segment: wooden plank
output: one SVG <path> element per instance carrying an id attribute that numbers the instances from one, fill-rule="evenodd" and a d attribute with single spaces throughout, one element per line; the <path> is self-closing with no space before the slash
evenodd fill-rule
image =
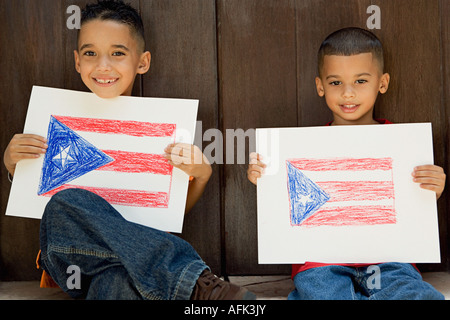
<path id="1" fill-rule="evenodd" d="M 168 1 L 163 0 L 153 0 L 149 1 L 141 1 L 141 8 L 145 26 L 148 49 L 152 54 L 152 65 L 149 73 L 143 77 L 143 95 L 155 97 L 200 99 L 198 119 L 201 123 L 198 128 L 196 143 L 202 150 L 209 142 L 203 143 L 201 137 L 206 130 L 218 127 L 217 61 L 215 10 L 215 5 L 214 1 L 194 0 Z M 200 255 L 216 274 L 222 274 L 221 259 L 221 239 L 220 196 L 219 171 L 217 165 L 213 165 L 213 175 L 210 180 L 203 196 L 186 218 L 182 237 L 194 246 Z"/>
<path id="2" fill-rule="evenodd" d="M 440 0 L 439 5 L 441 29 L 441 44 L 442 52 L 441 58 L 442 67 L 441 71 L 442 83 L 441 95 L 442 101 L 442 105 L 444 109 L 443 116 L 443 125 L 442 136 L 444 140 L 444 145 L 441 151 L 444 155 L 444 167 L 447 174 L 447 182 L 449 178 L 450 166 L 450 161 L 448 152 L 450 149 L 450 130 L 449 132 L 450 124 L 450 48 L 450 21 L 448 18 L 450 15 L 450 1 L 444 0 Z M 440 200 L 439 207 L 440 216 L 439 218 L 441 237 L 444 241 L 441 240 L 441 244 L 443 253 L 442 260 L 446 265 L 446 271 L 450 271 L 450 236 L 449 232 L 450 228 L 449 210 L 450 206 L 450 199 L 448 187 L 444 192 L 443 199 Z"/>
<path id="3" fill-rule="evenodd" d="M 223 119 L 223 133 L 228 129 L 241 129 L 245 131 L 256 127 L 297 126 L 296 89 L 295 8 L 293 1 L 244 0 L 219 0 L 218 11 L 220 102 L 221 115 Z M 249 182 L 246 176 L 247 164 L 237 164 L 227 163 L 224 167 L 224 207 L 226 266 L 227 274 L 256 274 L 289 273 L 290 266 L 258 265 L 257 246 L 256 188 Z M 242 151 L 247 155 L 254 146 L 246 147 L 246 151 L 236 149 L 236 142 L 234 151 Z"/>
<path id="4" fill-rule="evenodd" d="M 56 2 L 52 0 L 38 1 L 30 1 L 24 0 L 10 1 L 2 0 L 0 8 L 0 16 L 2 23 L 0 30 L 0 43 L 2 58 L 0 62 L 0 68 L 5 76 L 0 83 L 0 119 L 1 135 L 0 142 L 3 152 L 15 133 L 22 133 L 32 86 L 37 85 L 62 87 L 64 59 L 59 53 L 63 52 L 63 42 L 62 31 L 64 12 L 60 2 Z M 9 196 L 10 184 L 7 178 L 7 172 L 2 163 L 0 180 L 1 188 L 0 242 L 0 278 L 4 280 L 12 279 L 17 280 L 33 280 L 39 278 L 39 273 L 36 269 L 35 261 L 39 248 L 39 221 L 35 220 L 6 217 L 4 214 Z"/>
<path id="5" fill-rule="evenodd" d="M 387 1 L 380 1 L 379 5 L 382 11 L 382 28 L 377 34 L 383 43 L 385 50 L 385 60 L 386 72 L 390 72 L 391 78 L 390 88 L 387 93 L 379 98 L 376 105 L 376 115 L 390 120 L 394 122 L 431 122 L 433 126 L 433 133 L 435 160 L 436 164 L 445 168 L 447 154 L 445 150 L 445 142 L 446 122 L 444 118 L 445 110 L 442 99 L 441 57 L 441 31 L 439 22 L 441 17 L 438 1 L 415 0 L 406 2 L 402 1 Z M 446 269 L 446 261 L 448 244 L 447 233 L 448 215 L 444 205 L 448 200 L 446 193 L 438 203 L 439 215 L 439 227 L 442 264 L 424 264 L 419 266 L 422 271 L 441 271 Z"/>

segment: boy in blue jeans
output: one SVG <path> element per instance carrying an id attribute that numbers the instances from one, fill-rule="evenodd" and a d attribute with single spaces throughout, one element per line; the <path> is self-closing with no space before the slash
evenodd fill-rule
<path id="1" fill-rule="evenodd" d="M 316 79 L 316 86 L 319 96 L 324 97 L 333 115 L 333 121 L 326 125 L 356 125 L 389 124 L 389 120 L 373 118 L 373 109 L 378 93 L 384 94 L 388 90 L 390 75 L 383 72 L 384 67 L 382 45 L 378 38 L 370 32 L 359 28 L 346 28 L 332 33 L 322 44 L 318 55 L 319 75 Z M 333 265 L 320 263 L 306 262 L 305 264 L 292 266 L 292 277 L 296 286 L 287 299 L 372 299 L 443 299 L 443 295 L 427 283 L 423 281 L 419 272 L 414 265 L 402 263 L 389 263 L 377 264 L 381 281 L 379 288 L 373 286 L 369 278 L 373 273 L 373 266 L 366 264 Z M 438 200 L 444 189 L 446 176 L 442 168 L 434 165 L 424 165 L 413 169 L 412 177 L 422 188 L 434 191 Z M 247 173 L 249 181 L 256 185 L 266 166 L 258 154 L 252 152 Z"/>
<path id="2" fill-rule="evenodd" d="M 221 280 L 212 273 L 195 251 L 187 242 L 171 234 L 128 222 L 105 200 L 90 192 L 78 189 L 70 189 L 56 194 L 47 205 L 41 222 L 40 245 L 41 249 L 39 262 L 44 271 L 42 284 L 55 283 L 74 298 L 99 299 L 189 299 L 214 300 L 255 299 L 254 295 L 247 290 Z M 143 23 L 136 10 L 120 1 L 106 0 L 87 6 L 83 12 L 78 41 L 78 49 L 74 52 L 76 69 L 87 87 L 98 96 L 105 99 L 131 95 L 136 74 L 145 74 L 150 68 L 151 54 L 145 50 Z M 190 210 L 201 196 L 212 173 L 210 164 L 197 147 L 185 144 L 167 145 L 165 156 L 169 163 L 182 170 L 191 177 L 186 204 L 186 213 Z M 45 138 L 36 135 L 18 134 L 13 137 L 5 152 L 4 162 L 10 176 L 14 176 L 16 164 L 21 160 L 37 158 L 46 152 L 47 146 Z M 71 265 L 78 267 L 81 273 L 81 283 L 76 285 L 69 283 L 67 271 Z M 203 159 L 201 164 L 194 163 L 194 159 Z"/>

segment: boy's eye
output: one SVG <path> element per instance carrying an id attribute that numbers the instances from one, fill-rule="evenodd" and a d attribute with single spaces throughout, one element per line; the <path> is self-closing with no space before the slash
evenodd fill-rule
<path id="1" fill-rule="evenodd" d="M 126 54 L 122 52 L 115 52 L 111 55 L 116 56 L 123 56 Z"/>
<path id="2" fill-rule="evenodd" d="M 95 52 L 91 51 L 87 51 L 83 53 L 83 55 L 88 56 L 95 56 L 96 55 Z"/>
<path id="3" fill-rule="evenodd" d="M 341 84 L 341 82 L 339 81 L 334 81 L 330 82 L 330 85 L 335 86 L 337 86 Z"/>
<path id="4" fill-rule="evenodd" d="M 359 84 L 363 84 L 369 82 L 367 80 L 361 79 L 359 80 L 357 80 L 356 83 Z"/>

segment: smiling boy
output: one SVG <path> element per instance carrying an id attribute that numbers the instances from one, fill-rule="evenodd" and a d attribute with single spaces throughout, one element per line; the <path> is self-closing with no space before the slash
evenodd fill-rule
<path id="1" fill-rule="evenodd" d="M 95 194 L 81 189 L 70 189 L 55 194 L 46 207 L 41 223 L 40 242 L 41 252 L 38 260 L 44 271 L 42 285 L 53 281 L 74 298 L 99 299 L 198 299 L 211 300 L 254 299 L 254 295 L 247 290 L 221 280 L 212 273 L 193 248 L 187 242 L 176 236 L 126 221 L 110 204 Z M 78 41 L 78 50 L 74 51 L 75 66 L 86 86 L 99 97 L 106 99 L 131 95 L 136 76 L 144 74 L 150 69 L 151 53 L 145 50 L 143 23 L 136 10 L 120 1 L 105 0 L 88 6 L 83 11 Z M 173 144 L 166 147 L 165 156 L 169 163 L 182 170 L 191 177 L 186 204 L 186 213 L 190 210 L 201 196 L 212 173 L 210 163 L 196 146 L 185 144 Z M 34 135 L 17 134 L 11 141 L 5 152 L 4 161 L 10 175 L 14 175 L 16 165 L 20 160 L 37 158 L 47 151 L 46 138 Z M 75 288 L 69 283 L 67 271 L 70 266 L 77 266 L 81 273 L 81 284 Z M 196 159 L 203 159 L 200 164 Z"/>
<path id="2" fill-rule="evenodd" d="M 389 73 L 384 73 L 383 51 L 381 43 L 371 32 L 357 28 L 348 28 L 339 30 L 328 36 L 321 46 L 318 54 L 319 75 L 315 80 L 318 95 L 325 98 L 328 107 L 332 113 L 334 119 L 327 125 L 357 125 L 390 124 L 389 120 L 373 118 L 373 110 L 378 94 L 387 92 L 390 79 Z M 292 276 L 295 286 L 288 298 L 301 300 L 314 299 L 443 299 L 443 295 L 423 280 L 414 265 L 402 263 L 385 263 L 379 264 L 381 288 L 373 288 L 370 284 L 369 278 L 372 273 L 367 270 L 372 265 L 362 264 L 350 264 L 334 265 L 310 262 L 292 266 Z M 446 175 L 441 167 L 433 165 L 425 165 L 413 169 L 412 175 L 415 182 L 419 183 L 422 188 L 434 191 L 438 200 L 444 190 Z M 249 180 L 256 185 L 266 166 L 258 154 L 252 153 L 247 174 Z"/>
<path id="3" fill-rule="evenodd" d="M 90 90 L 102 98 L 112 98 L 123 95 L 130 96 L 132 92 L 136 74 L 144 74 L 150 69 L 151 55 L 149 51 L 144 51 L 143 34 L 129 34 L 134 32 L 133 31 L 113 21 L 94 19 L 85 23 L 79 33 L 78 45 L 79 49 L 74 51 L 75 63 L 76 70 L 79 72 L 84 83 Z"/>
<path id="4" fill-rule="evenodd" d="M 373 119 L 373 108 L 379 91 L 382 95 L 387 91 L 389 83 L 389 73 L 382 74 L 380 70 L 379 63 L 373 57 L 373 53 L 362 53 L 354 56 L 345 56 L 327 55 L 323 57 L 324 62 L 321 71 L 322 75 L 316 78 L 316 85 L 319 96 L 325 97 L 326 102 L 333 114 L 334 120 L 332 125 L 340 125 L 377 124 L 378 122 Z"/>

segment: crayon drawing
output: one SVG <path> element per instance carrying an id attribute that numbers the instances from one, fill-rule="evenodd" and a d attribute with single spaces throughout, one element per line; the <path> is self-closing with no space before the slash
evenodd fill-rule
<path id="1" fill-rule="evenodd" d="M 100 150 L 79 135 L 76 131 L 100 135 L 111 135 L 110 139 L 114 139 L 114 135 L 125 135 L 137 137 L 151 137 L 155 138 L 164 137 L 174 138 L 176 126 L 172 124 L 156 124 L 141 122 L 69 117 L 51 116 L 48 133 L 48 143 L 49 147 L 44 160 L 38 194 L 44 196 L 50 197 L 60 191 L 72 188 L 81 188 L 96 193 L 112 204 L 154 208 L 167 208 L 170 200 L 170 189 L 154 191 L 122 189 L 117 187 L 113 188 L 88 185 L 71 185 L 70 182 L 95 170 L 118 173 L 141 174 L 147 174 L 151 177 L 155 175 L 164 176 L 171 180 L 173 168 L 161 154 L 151 154 L 113 150 Z M 131 180 L 132 175 L 128 175 Z M 166 185 L 170 187 L 170 182 Z"/>
<path id="2" fill-rule="evenodd" d="M 336 159 L 290 159 L 286 161 L 287 169 L 288 190 L 290 207 L 291 226 L 315 227 L 320 226 L 346 226 L 392 224 L 396 224 L 395 199 L 393 177 L 393 158 L 348 158 Z M 308 176 L 315 176 L 314 182 Z"/>

